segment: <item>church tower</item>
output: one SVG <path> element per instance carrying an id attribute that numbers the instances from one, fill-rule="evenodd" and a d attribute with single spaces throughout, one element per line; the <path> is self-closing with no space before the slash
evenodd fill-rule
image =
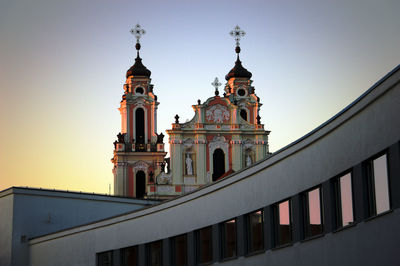
<path id="1" fill-rule="evenodd" d="M 170 176 L 165 176 L 172 184 L 170 191 L 164 187 L 163 192 L 172 195 L 188 192 L 209 183 L 214 182 L 232 173 L 249 166 L 267 157 L 269 153 L 268 142 L 269 131 L 264 130 L 259 113 L 261 105 L 260 99 L 255 93 L 251 78 L 253 74 L 243 67 L 239 57 L 240 49 L 239 42 L 245 33 L 237 26 L 230 34 L 235 38 L 237 58 L 234 66 L 225 77 L 226 81 L 223 96 L 219 93 L 218 88 L 222 84 L 216 79 L 212 84 L 215 88 L 215 96 L 208 98 L 203 104 L 199 99 L 197 104 L 192 106 L 195 113 L 194 117 L 188 122 L 179 124 L 179 116 L 177 115 L 171 129 L 165 131 L 169 134 L 170 154 L 170 163 L 171 171 Z"/>
<path id="2" fill-rule="evenodd" d="M 139 41 L 141 36 L 146 32 L 138 24 L 131 32 L 137 39 L 136 45 L 137 55 L 134 65 L 130 67 L 126 74 L 126 82 L 123 87 L 124 91 L 119 109 L 121 116 L 121 131 L 117 136 L 118 140 L 114 142 L 114 155 L 112 159 L 114 179 L 114 195 L 140 198 L 144 198 L 155 190 L 155 178 L 161 171 L 164 166 L 164 158 L 166 154 L 164 151 L 163 134 L 157 135 L 157 110 L 159 103 L 156 96 L 153 92 L 153 86 L 150 79 L 151 73 L 143 64 L 139 54 L 141 46 Z"/>

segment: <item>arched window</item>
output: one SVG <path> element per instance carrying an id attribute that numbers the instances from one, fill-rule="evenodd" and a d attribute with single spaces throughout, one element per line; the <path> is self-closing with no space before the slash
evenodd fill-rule
<path id="1" fill-rule="evenodd" d="M 247 120 L 247 111 L 243 109 L 241 109 L 240 111 L 240 115 L 246 122 Z"/>
<path id="2" fill-rule="evenodd" d="M 137 108 L 135 114 L 135 120 L 136 138 L 136 143 L 143 144 L 145 139 L 145 125 L 144 110 L 141 108 Z"/>
<path id="3" fill-rule="evenodd" d="M 145 195 L 146 190 L 145 173 L 142 171 L 138 171 L 136 174 L 136 198 L 143 198 Z"/>
<path id="4" fill-rule="evenodd" d="M 212 180 L 215 181 L 225 173 L 225 155 L 222 149 L 216 149 L 213 154 L 213 171 Z"/>

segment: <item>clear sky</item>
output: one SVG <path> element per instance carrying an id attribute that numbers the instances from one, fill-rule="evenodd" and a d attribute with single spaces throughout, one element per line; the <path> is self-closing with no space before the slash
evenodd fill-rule
<path id="1" fill-rule="evenodd" d="M 195 0 L 158 1 L 82 0 L 0 0 L 0 190 L 13 186 L 25 186 L 106 193 L 113 181 L 111 160 L 114 140 L 120 129 L 119 103 L 123 92 L 126 70 L 133 64 L 135 55 L 135 39 L 128 31 L 138 22 L 147 32 L 141 40 L 143 64 L 152 71 L 152 82 L 159 101 L 158 132 L 170 128 L 176 113 L 182 123 L 194 115 L 191 106 L 199 99 L 204 101 L 213 94 L 212 82 L 216 76 L 221 82 L 235 63 L 234 42 L 229 33 L 237 24 L 247 33 L 241 42 L 241 59 L 245 68 L 252 72 L 256 93 L 261 99 L 261 121 L 270 131 L 270 150 L 275 151 L 304 135 L 340 111 L 400 63 L 400 1 L 396 0 L 275 1 Z"/>

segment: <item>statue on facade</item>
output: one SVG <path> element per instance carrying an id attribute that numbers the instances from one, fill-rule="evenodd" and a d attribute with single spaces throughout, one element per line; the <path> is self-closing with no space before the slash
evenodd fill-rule
<path id="1" fill-rule="evenodd" d="M 157 138 L 157 144 L 162 143 L 163 143 L 164 135 L 163 133 L 157 134 L 156 132 Z"/>
<path id="2" fill-rule="evenodd" d="M 125 143 L 125 135 L 127 134 L 123 133 L 124 134 L 120 133 L 117 135 L 118 141 L 118 143 Z"/>
<path id="3" fill-rule="evenodd" d="M 246 167 L 250 166 L 252 163 L 252 161 L 250 155 L 248 154 L 246 158 Z"/>
<path id="4" fill-rule="evenodd" d="M 189 153 L 185 154 L 187 155 L 185 162 L 186 162 L 186 167 L 187 175 L 193 175 L 193 169 L 192 162 L 193 162 L 189 155 Z"/>

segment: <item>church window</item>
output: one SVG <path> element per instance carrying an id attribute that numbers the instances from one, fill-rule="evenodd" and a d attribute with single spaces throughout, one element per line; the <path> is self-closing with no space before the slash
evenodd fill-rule
<path id="1" fill-rule="evenodd" d="M 304 196 L 305 226 L 305 237 L 307 238 L 322 234 L 323 230 L 323 225 L 322 220 L 320 188 L 318 187 L 305 193 Z"/>
<path id="2" fill-rule="evenodd" d="M 240 113 L 241 118 L 245 120 L 246 122 L 247 120 L 247 111 L 243 109 L 242 110 L 241 108 Z"/>
<path id="3" fill-rule="evenodd" d="M 245 96 L 246 93 L 244 89 L 239 89 L 237 92 L 238 95 L 241 96 Z"/>
<path id="4" fill-rule="evenodd" d="M 212 261 L 213 256 L 212 237 L 212 227 L 210 226 L 196 231 L 196 239 L 197 261 L 199 264 L 204 263 L 208 263 Z"/>
<path id="5" fill-rule="evenodd" d="M 179 266 L 186 266 L 187 264 L 187 238 L 186 234 L 184 234 L 172 238 L 171 241 L 172 245 L 172 265 Z"/>
<path id="6" fill-rule="evenodd" d="M 162 264 L 162 241 L 160 240 L 161 241 L 157 241 L 147 244 L 147 265 L 152 266 L 161 266 Z"/>
<path id="7" fill-rule="evenodd" d="M 142 171 L 138 171 L 136 174 L 136 198 L 143 198 L 145 195 L 146 190 L 145 173 Z"/>
<path id="8" fill-rule="evenodd" d="M 145 136 L 145 125 L 144 110 L 141 108 L 137 108 L 135 112 L 135 119 L 136 137 L 136 143 L 139 144 L 144 144 Z"/>
<path id="9" fill-rule="evenodd" d="M 222 149 L 216 149 L 213 154 L 213 171 L 212 180 L 215 181 L 225 173 L 225 155 Z"/>
<path id="10" fill-rule="evenodd" d="M 250 254 L 258 251 L 263 250 L 264 246 L 263 227 L 263 214 L 262 209 L 258 211 L 254 212 L 247 215 L 246 217 L 247 237 L 247 253 Z"/>
<path id="11" fill-rule="evenodd" d="M 370 161 L 366 164 L 367 168 L 367 177 L 369 193 L 369 206 L 370 216 L 374 216 L 387 211 L 390 210 L 389 187 L 388 177 L 387 162 L 387 158 L 386 154 L 381 155 L 381 156 Z"/>
<path id="12" fill-rule="evenodd" d="M 122 266 L 137 266 L 138 264 L 138 246 L 134 246 L 126 248 L 125 248 L 121 250 L 122 260 Z"/>
<path id="13" fill-rule="evenodd" d="M 136 93 L 139 94 L 143 94 L 144 93 L 144 89 L 141 87 L 137 87 L 135 90 Z"/>
<path id="14" fill-rule="evenodd" d="M 287 200 L 282 202 L 275 205 L 273 211 L 274 209 L 275 231 L 275 245 L 278 246 L 284 245 L 292 242 L 291 223 L 291 209 L 290 200 Z"/>
<path id="15" fill-rule="evenodd" d="M 98 253 L 97 256 L 97 265 L 100 266 L 112 266 L 113 264 L 113 260 L 112 251 L 108 251 L 106 252 Z"/>
<path id="16" fill-rule="evenodd" d="M 233 258 L 237 256 L 237 240 L 236 235 L 237 229 L 236 220 L 234 219 L 229 221 L 228 221 L 221 224 L 221 239 L 222 255 L 222 259 L 226 259 Z"/>
<path id="17" fill-rule="evenodd" d="M 348 173 L 336 179 L 335 186 L 335 198 L 336 208 L 337 228 L 345 226 L 353 223 L 353 209 L 352 182 L 352 178 L 351 173 Z"/>

